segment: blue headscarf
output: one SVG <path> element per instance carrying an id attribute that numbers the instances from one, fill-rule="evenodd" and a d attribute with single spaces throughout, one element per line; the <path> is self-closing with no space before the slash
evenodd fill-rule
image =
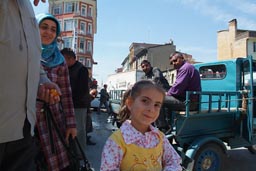
<path id="1" fill-rule="evenodd" d="M 42 64 L 46 66 L 51 68 L 63 63 L 64 62 L 64 58 L 62 54 L 60 52 L 58 48 L 57 42 L 57 38 L 60 33 L 60 25 L 58 21 L 53 15 L 46 13 L 44 13 L 36 15 L 36 18 L 39 25 L 43 20 L 48 19 L 49 19 L 55 22 L 57 26 L 56 32 L 56 36 L 54 40 L 51 44 L 47 45 L 43 45 L 42 43 L 42 55 L 41 53 L 42 61 L 41 59 Z"/>

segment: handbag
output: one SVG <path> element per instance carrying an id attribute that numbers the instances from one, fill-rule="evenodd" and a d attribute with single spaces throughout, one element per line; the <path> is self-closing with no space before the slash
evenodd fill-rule
<path id="1" fill-rule="evenodd" d="M 69 139 L 69 144 L 67 144 L 59 129 L 55 120 L 52 114 L 48 104 L 45 104 L 44 107 L 47 123 L 48 125 L 52 125 L 61 141 L 63 145 L 67 152 L 70 164 L 69 169 L 73 171 L 95 171 L 93 170 L 95 169 L 91 168 L 90 164 L 85 155 L 77 138 L 76 136 L 74 139 L 70 136 Z M 82 155 L 82 160 L 84 161 L 84 165 L 81 166 L 80 164 L 80 160 L 81 160 L 78 155 L 76 145 L 77 145 L 79 150 Z M 50 127 L 48 127 L 49 131 L 50 132 L 51 132 Z M 52 149 L 53 151 L 55 150 L 53 149 Z M 50 142 L 52 141 L 51 139 Z"/>

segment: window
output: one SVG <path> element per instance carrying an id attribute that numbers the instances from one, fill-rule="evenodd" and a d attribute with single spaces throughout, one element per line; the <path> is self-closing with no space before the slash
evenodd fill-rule
<path id="1" fill-rule="evenodd" d="M 253 52 L 256 52 L 256 42 L 253 42 Z"/>
<path id="2" fill-rule="evenodd" d="M 66 2 L 65 5 L 65 13 L 71 13 L 79 11 L 78 10 L 77 3 L 71 2 Z"/>
<path id="3" fill-rule="evenodd" d="M 53 14 L 56 15 L 62 14 L 62 10 L 61 5 L 55 5 L 53 8 Z"/>
<path id="4" fill-rule="evenodd" d="M 88 16 L 90 17 L 94 16 L 91 14 L 93 14 L 93 10 L 92 7 L 89 7 L 88 12 Z"/>
<path id="5" fill-rule="evenodd" d="M 226 69 L 225 65 L 221 64 L 219 65 L 203 66 L 199 68 L 199 71 L 201 79 L 223 79 L 226 75 Z"/>
<path id="6" fill-rule="evenodd" d="M 88 41 L 87 44 L 87 50 L 88 52 L 92 52 L 92 41 Z"/>
<path id="7" fill-rule="evenodd" d="M 82 5 L 81 10 L 81 15 L 83 16 L 87 16 L 87 6 L 86 5 Z"/>
<path id="8" fill-rule="evenodd" d="M 61 32 L 63 29 L 61 28 L 63 28 L 62 24 L 62 20 L 58 20 L 60 27 Z"/>
<path id="9" fill-rule="evenodd" d="M 85 48 L 85 40 L 84 39 L 80 39 L 79 47 L 79 51 L 80 53 L 84 53 L 84 48 L 85 50 L 84 46 Z"/>
<path id="10" fill-rule="evenodd" d="M 65 47 L 70 48 L 72 47 L 72 38 L 70 37 L 65 37 L 63 38 L 64 44 L 64 48 L 67 48 Z"/>
<path id="11" fill-rule="evenodd" d="M 92 66 L 91 59 L 89 58 L 85 58 L 85 65 L 87 68 L 91 68 Z"/>
<path id="12" fill-rule="evenodd" d="M 73 20 L 71 19 L 67 19 L 69 20 L 64 20 L 64 31 L 72 31 L 73 29 Z"/>
<path id="13" fill-rule="evenodd" d="M 80 25 L 80 34 L 85 34 L 86 32 L 86 23 L 85 22 L 81 22 Z"/>
<path id="14" fill-rule="evenodd" d="M 75 10 L 74 9 L 73 3 L 69 2 L 65 3 L 65 13 L 71 13 Z"/>
<path id="15" fill-rule="evenodd" d="M 83 57 L 79 57 L 78 61 L 79 59 L 79 63 L 80 62 L 84 65 L 85 65 L 85 61 Z"/>
<path id="16" fill-rule="evenodd" d="M 92 23 L 88 23 L 87 35 L 88 34 L 92 34 Z"/>

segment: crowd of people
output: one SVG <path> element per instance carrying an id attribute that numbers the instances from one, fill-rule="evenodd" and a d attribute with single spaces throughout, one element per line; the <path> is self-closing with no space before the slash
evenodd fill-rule
<path id="1" fill-rule="evenodd" d="M 75 52 L 71 48 L 58 49 L 57 39 L 61 31 L 60 23 L 53 15 L 46 13 L 39 14 L 35 16 L 29 0 L 20 1 L 14 0 L 0 1 L 0 29 L 1 33 L 0 40 L 1 61 L 0 68 L 1 73 L 8 71 L 8 74 L 2 74 L 0 102 L 0 170 L 12 171 L 16 170 L 23 171 L 45 170 L 54 171 L 71 171 L 67 149 L 62 141 L 62 136 L 68 144 L 69 139 L 77 138 L 82 148 L 82 154 L 87 149 L 86 145 L 96 145 L 90 139 L 88 133 L 92 131 L 90 103 L 97 95 L 96 80 L 90 81 L 88 70 L 84 65 L 77 61 Z M 200 77 L 198 71 L 190 64 L 185 61 L 182 53 L 176 52 L 171 54 L 169 60 L 177 71 L 177 76 L 175 82 L 171 87 L 159 68 L 151 66 L 150 61 L 142 60 L 141 67 L 145 74 L 143 78 L 126 91 L 122 100 L 120 114 L 121 127 L 108 138 L 102 151 L 101 170 L 162 170 L 181 171 L 181 158 L 164 135 L 158 128 L 166 126 L 166 108 L 170 114 L 172 110 L 185 110 L 186 91 L 201 91 Z M 106 108 L 107 113 L 111 113 L 107 103 L 109 96 L 106 83 L 100 91 L 100 102 L 97 113 L 103 104 Z M 190 110 L 198 110 L 198 96 L 191 96 Z M 34 5 L 38 4 L 40 0 L 34 0 Z M 51 113 L 46 115 L 46 110 Z M 56 127 L 53 130 L 52 124 Z M 12 67 L 16 63 L 20 64 Z"/>

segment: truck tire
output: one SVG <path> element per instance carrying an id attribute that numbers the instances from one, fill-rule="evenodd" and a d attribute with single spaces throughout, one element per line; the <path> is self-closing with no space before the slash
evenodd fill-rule
<path id="1" fill-rule="evenodd" d="M 220 146 L 214 143 L 208 143 L 210 144 L 206 144 L 201 147 L 200 148 L 196 154 L 194 160 L 194 164 L 193 171 L 221 171 L 224 155 L 223 151 Z"/>

